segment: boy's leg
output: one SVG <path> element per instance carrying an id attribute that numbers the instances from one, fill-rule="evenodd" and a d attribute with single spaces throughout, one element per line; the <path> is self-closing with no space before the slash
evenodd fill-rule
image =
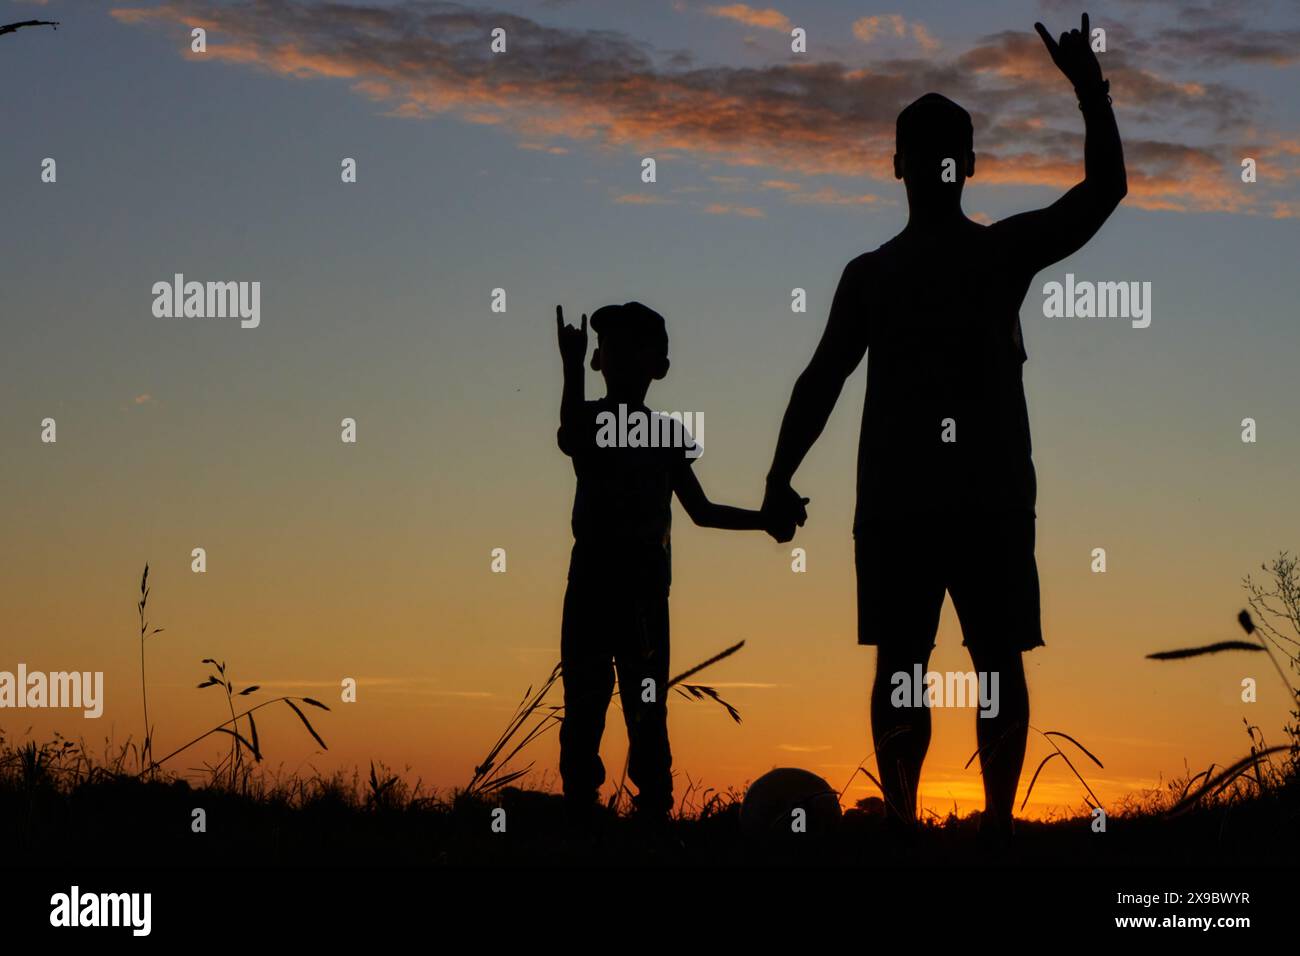
<path id="1" fill-rule="evenodd" d="M 667 702 L 669 674 L 669 630 L 668 599 L 665 595 L 639 596 L 628 601 L 625 616 L 619 620 L 617 662 L 621 702 L 628 735 L 628 775 L 638 791 L 635 801 L 636 811 L 651 819 L 666 816 L 673 808 L 671 758 L 667 726 Z"/>
<path id="2" fill-rule="evenodd" d="M 614 684 L 613 659 L 602 629 L 602 601 L 599 589 L 579 587 L 570 581 L 565 597 L 562 626 L 561 656 L 565 711 L 560 730 L 560 770 L 566 802 L 573 813 L 580 815 L 593 810 L 606 774 L 598 752 Z"/>

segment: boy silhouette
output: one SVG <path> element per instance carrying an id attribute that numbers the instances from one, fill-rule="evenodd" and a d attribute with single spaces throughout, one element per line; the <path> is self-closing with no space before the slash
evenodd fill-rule
<path id="1" fill-rule="evenodd" d="M 674 492 L 690 518 L 699 526 L 739 530 L 775 530 L 761 512 L 714 504 L 706 496 L 691 466 L 701 449 L 679 420 L 651 413 L 644 403 L 651 381 L 664 378 L 669 367 L 667 334 L 662 316 L 638 302 L 600 307 L 590 319 L 598 340 L 590 365 L 605 378 L 606 397 L 585 402 L 583 365 L 587 349 L 587 315 L 577 329 L 566 325 L 557 305 L 556 324 L 564 375 L 558 445 L 572 459 L 577 482 L 572 515 L 574 542 L 563 609 L 561 652 L 565 712 L 560 732 L 560 769 L 569 821 L 579 827 L 591 822 L 605 771 L 598 752 L 616 673 L 628 739 L 628 775 L 638 791 L 634 801 L 636 818 L 651 828 L 662 827 L 673 805 L 671 759 L 666 720 L 669 673 L 669 617 L 671 500 Z M 649 425 L 638 434 L 633 426 L 617 437 L 609 423 L 633 420 L 638 412 Z"/>
<path id="2" fill-rule="evenodd" d="M 1092 237 L 1127 193 L 1121 142 L 1084 13 L 1080 27 L 1054 40 L 1041 24 L 1034 24 L 1052 59 L 1074 88 L 1086 128 L 1084 179 L 1050 206 L 985 226 L 966 218 L 960 204 L 965 179 L 975 173 L 971 117 L 963 108 L 933 92 L 907 106 L 898 116 L 894 173 L 906 187 L 910 218 L 901 234 L 851 261 L 842 273 L 821 343 L 792 391 L 769 474 L 763 508 L 775 517 L 778 540 L 788 540 L 807 514 L 789 482 L 828 419 L 846 379 L 867 354 L 868 380 L 858 458 L 857 506 L 854 525 L 859 644 L 877 646 L 870 720 L 888 813 L 909 828 L 915 823 L 919 777 L 931 734 L 928 708 L 892 706 L 893 675 L 927 669 L 945 591 L 951 595 L 976 672 L 999 674 L 998 716 L 976 718 L 986 804 L 980 832 L 998 843 L 1011 836 L 1013 804 L 1025 752 L 1029 707 L 1021 653 L 1043 644 L 1034 546 L 1036 484 L 1022 374 L 1025 352 L 1018 313 L 1035 273 L 1075 252 Z"/>

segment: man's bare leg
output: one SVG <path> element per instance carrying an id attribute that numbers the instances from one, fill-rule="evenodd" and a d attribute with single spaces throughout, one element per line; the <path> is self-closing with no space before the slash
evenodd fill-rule
<path id="1" fill-rule="evenodd" d="M 985 798 L 985 819 L 994 828 L 1009 831 L 1026 748 L 1029 714 L 1029 701 L 1021 651 L 978 651 L 971 649 L 972 663 L 978 674 L 998 673 L 997 714 L 992 717 L 977 716 L 977 740 L 980 752 Z"/>
<path id="2" fill-rule="evenodd" d="M 923 674 L 928 666 L 929 651 L 902 650 L 882 647 L 877 648 L 876 670 L 871 696 L 871 723 L 878 770 L 889 817 L 913 824 L 917 816 L 917 793 L 922 766 L 931 737 L 931 715 L 928 707 L 895 707 L 890 699 L 896 690 L 891 678 L 896 673 L 906 673 L 910 681 L 919 662 Z"/>

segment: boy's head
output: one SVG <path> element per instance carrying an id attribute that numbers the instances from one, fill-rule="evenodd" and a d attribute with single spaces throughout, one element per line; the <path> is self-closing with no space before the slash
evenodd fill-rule
<path id="1" fill-rule="evenodd" d="M 942 191 L 946 188 L 959 194 L 966 178 L 974 174 L 973 127 L 969 113 L 953 101 L 937 93 L 927 93 L 904 108 L 897 117 L 894 168 L 896 177 L 905 181 L 910 194 L 925 195 Z M 942 180 L 943 165 L 945 159 L 954 159 L 955 184 Z"/>
<path id="2" fill-rule="evenodd" d="M 662 379 L 669 369 L 668 344 L 665 322 L 661 315 L 641 303 L 633 301 L 620 305 L 610 305 L 599 308 L 591 315 L 590 326 L 597 336 L 597 344 L 591 360 L 591 368 L 602 373 L 611 391 L 645 389 L 652 380 Z"/>

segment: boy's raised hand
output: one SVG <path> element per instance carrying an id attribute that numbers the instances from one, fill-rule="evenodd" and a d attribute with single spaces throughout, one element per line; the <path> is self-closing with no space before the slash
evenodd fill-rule
<path id="1" fill-rule="evenodd" d="M 581 366 L 585 360 L 587 349 L 587 314 L 582 314 L 580 327 L 570 327 L 565 324 L 561 305 L 556 306 L 556 320 L 558 344 L 562 359 L 565 364 Z"/>
<path id="2" fill-rule="evenodd" d="M 1036 22 L 1034 26 L 1044 43 L 1054 63 L 1080 93 L 1102 84 L 1102 75 L 1099 63 L 1091 45 L 1089 16 L 1085 11 L 1082 15 L 1080 29 L 1067 31 L 1061 34 L 1059 41 L 1055 41 L 1042 23 Z"/>

